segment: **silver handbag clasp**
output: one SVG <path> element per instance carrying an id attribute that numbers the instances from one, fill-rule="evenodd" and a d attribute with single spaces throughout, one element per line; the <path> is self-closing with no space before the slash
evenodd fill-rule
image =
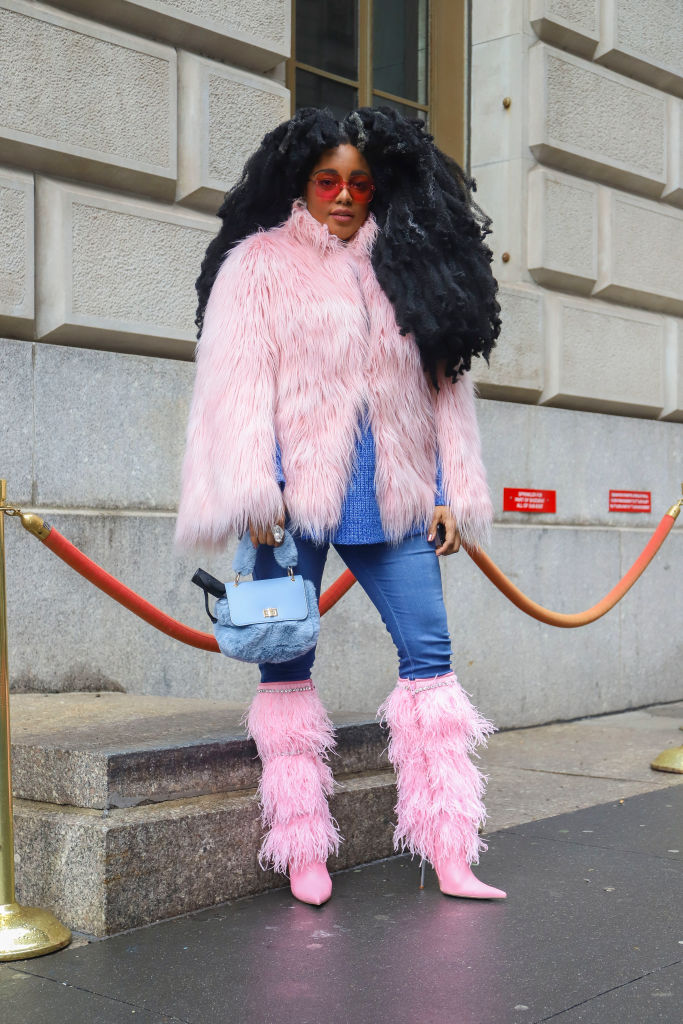
<path id="1" fill-rule="evenodd" d="M 287 570 L 289 577 L 292 582 L 296 582 L 294 570 L 292 566 L 288 566 Z M 240 572 L 236 572 L 234 579 L 234 586 L 237 586 L 239 584 L 240 576 Z"/>

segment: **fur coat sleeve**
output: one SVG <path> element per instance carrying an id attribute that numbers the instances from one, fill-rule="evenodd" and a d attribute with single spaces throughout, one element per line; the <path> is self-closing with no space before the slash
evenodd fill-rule
<path id="1" fill-rule="evenodd" d="M 233 533 L 244 534 L 251 519 L 255 526 L 273 523 L 284 511 L 283 496 L 276 477 L 274 419 L 276 360 L 269 317 L 277 275 L 269 272 L 268 262 L 263 253 L 263 233 L 248 237 L 229 252 L 215 280 L 206 308 L 203 330 L 196 351 L 196 374 L 189 416 L 175 541 L 177 548 L 221 549 Z"/>
<path id="2" fill-rule="evenodd" d="M 441 476 L 441 494 L 455 519 L 463 542 L 473 547 L 483 547 L 490 542 L 493 508 L 484 465 L 482 460 L 481 443 L 475 407 L 475 386 L 469 372 L 465 372 L 453 383 L 440 368 L 437 378 L 439 385 L 438 393 L 429 380 L 435 416 L 438 457 L 443 468 Z"/>

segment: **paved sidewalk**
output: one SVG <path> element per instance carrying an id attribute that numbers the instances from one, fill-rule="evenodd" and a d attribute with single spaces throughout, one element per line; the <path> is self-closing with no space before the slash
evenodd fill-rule
<path id="1" fill-rule="evenodd" d="M 651 770 L 650 763 L 663 749 L 683 744 L 683 701 L 551 725 L 502 732 L 491 737 L 487 748 L 482 751 L 480 763 L 489 777 L 486 799 L 490 831 L 670 786 L 683 777 Z"/>
<path id="2" fill-rule="evenodd" d="M 0 1002 L 3 1024 L 118 1024 L 123 1021 L 239 1024 L 415 1024 L 539 1024 L 550 1019 L 561 1024 L 677 1024 L 681 1018 L 683 935 L 680 929 L 683 777 L 650 771 L 649 762 L 661 748 L 680 743 L 680 704 L 515 732 L 495 736 L 484 763 L 490 775 L 488 804 L 493 828 L 477 874 L 508 891 L 507 901 L 470 901 L 443 897 L 430 868 L 421 892 L 417 862 L 399 857 L 336 874 L 333 899 L 321 909 L 298 904 L 284 888 L 95 942 L 78 935 L 72 945 L 59 953 L 0 966 Z"/>

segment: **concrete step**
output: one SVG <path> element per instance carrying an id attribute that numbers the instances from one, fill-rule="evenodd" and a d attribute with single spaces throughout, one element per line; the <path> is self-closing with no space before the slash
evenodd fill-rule
<path id="1" fill-rule="evenodd" d="M 255 792 L 259 766 L 239 724 L 244 708 L 225 702 L 106 693 L 18 694 L 11 696 L 15 814 L 17 896 L 21 903 L 49 908 L 72 929 L 101 937 L 284 884 L 284 878 L 259 869 L 256 856 L 262 832 Z M 683 778 L 649 770 L 650 759 L 666 746 L 678 744 L 683 703 L 497 734 L 482 757 L 481 768 L 492 773 L 487 793 L 488 831 L 670 785 Z M 391 855 L 395 798 L 394 778 L 383 753 L 386 737 L 376 724 L 358 715 L 336 716 L 339 749 L 333 765 L 338 788 L 330 803 L 345 838 L 338 858 L 330 858 L 332 871 Z"/>
<path id="2" fill-rule="evenodd" d="M 256 859 L 262 831 L 256 793 L 260 767 L 254 744 L 247 740 L 241 723 L 245 706 L 219 701 L 104 693 L 12 694 L 11 717 L 17 895 L 22 903 L 47 907 L 72 929 L 103 936 L 286 884 L 283 876 L 260 870 Z M 337 787 L 330 806 L 345 839 L 338 857 L 331 859 L 330 870 L 338 870 L 390 855 L 395 787 L 384 749 L 387 738 L 378 725 L 360 714 L 336 714 L 337 749 L 332 761 Z"/>
<path id="3" fill-rule="evenodd" d="M 126 808 L 256 787 L 261 769 L 253 742 L 247 740 L 241 721 L 246 708 L 241 704 L 211 700 L 144 696 L 109 692 L 11 695 L 13 790 L 17 799 L 97 809 Z M 364 715 L 343 712 L 334 715 L 338 746 L 331 764 L 336 775 L 387 768 L 385 733 Z"/>
<path id="4" fill-rule="evenodd" d="M 21 800 L 14 801 L 17 897 L 21 903 L 47 907 L 70 928 L 101 937 L 287 884 L 284 876 L 260 870 L 256 856 L 262 832 L 255 792 L 244 790 L 106 811 Z M 391 855 L 394 808 L 396 796 L 392 771 L 354 773 L 340 778 L 329 805 L 344 837 L 339 856 L 329 859 L 330 870 L 339 870 Z"/>

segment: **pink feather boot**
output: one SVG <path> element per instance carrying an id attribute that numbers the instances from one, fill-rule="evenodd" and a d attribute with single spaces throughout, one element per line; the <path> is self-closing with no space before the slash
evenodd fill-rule
<path id="1" fill-rule="evenodd" d="M 419 855 L 435 867 L 441 891 L 449 895 L 476 898 L 504 898 L 507 893 L 477 880 L 470 867 L 487 847 L 477 831 L 486 821 L 486 812 L 482 800 L 486 779 L 470 758 L 478 744 L 485 744 L 495 727 L 479 714 L 452 671 L 432 678 L 411 680 L 400 677 L 395 688 L 378 710 L 379 719 L 388 725 L 390 736 L 388 753 L 397 775 L 397 826 L 394 836 L 395 848 Z"/>
<path id="2" fill-rule="evenodd" d="M 259 853 L 259 864 L 289 875 L 292 894 L 303 902 L 319 905 L 330 899 L 333 885 L 325 863 L 331 851 L 337 853 L 341 836 L 329 810 L 327 798 L 333 792 L 334 780 L 326 758 L 335 745 L 332 725 L 311 679 L 294 682 L 260 683 L 245 720 L 248 733 L 254 740 L 263 766 L 259 789 L 263 825 L 267 828 Z"/>

